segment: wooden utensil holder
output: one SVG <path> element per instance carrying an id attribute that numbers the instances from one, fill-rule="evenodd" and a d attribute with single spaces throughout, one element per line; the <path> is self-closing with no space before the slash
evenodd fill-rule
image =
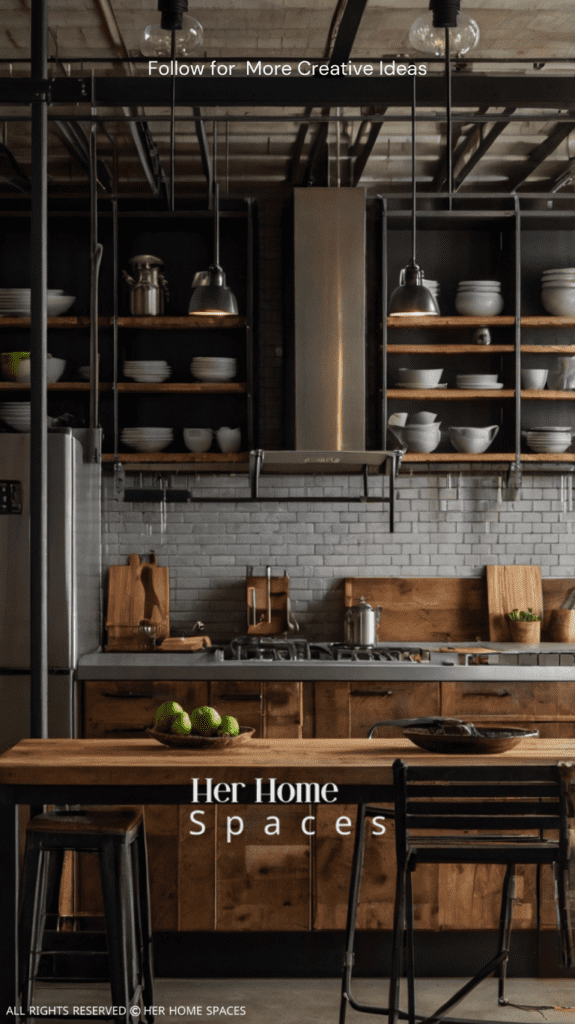
<path id="1" fill-rule="evenodd" d="M 270 589 L 271 621 L 268 621 L 268 593 L 267 588 L 268 582 L 266 576 L 247 576 L 246 581 L 246 599 L 247 633 L 255 635 L 265 635 L 270 636 L 287 632 L 287 600 L 289 593 L 289 578 L 284 576 L 270 578 Z M 252 619 L 252 590 L 255 590 L 255 625 Z"/>
<path id="2" fill-rule="evenodd" d="M 548 630 L 550 640 L 558 642 L 575 643 L 575 609 L 568 609 L 560 608 L 552 611 L 550 616 Z"/>
<path id="3" fill-rule="evenodd" d="M 540 643 L 541 635 L 541 620 L 527 621 L 508 619 L 509 633 L 511 641 L 526 644 L 536 644 Z"/>

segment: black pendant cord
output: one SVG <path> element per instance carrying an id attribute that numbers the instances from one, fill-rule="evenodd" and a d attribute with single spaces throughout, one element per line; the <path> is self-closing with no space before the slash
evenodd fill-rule
<path id="1" fill-rule="evenodd" d="M 412 153 L 411 158 L 412 180 L 412 264 L 416 264 L 416 76 L 413 76 L 412 87 L 412 109 L 411 113 L 412 127 Z"/>
<path id="2" fill-rule="evenodd" d="M 217 181 L 217 124 L 214 120 L 213 125 L 213 194 L 214 216 L 214 264 L 219 267 L 220 261 L 219 228 L 219 187 Z"/>
<path id="3" fill-rule="evenodd" d="M 171 174 L 170 187 L 170 209 L 173 213 L 175 209 L 175 100 L 176 80 L 177 76 L 175 71 L 176 49 L 176 31 L 172 29 L 171 36 L 171 54 L 173 73 L 172 78 L 171 101 L 170 140 L 170 170 Z"/>
<path id="4" fill-rule="evenodd" d="M 37 0 L 31 8 L 31 69 L 36 88 L 31 105 L 31 150 L 32 164 L 30 260 L 31 287 L 31 315 L 30 338 L 31 366 L 30 507 L 30 734 L 32 738 L 46 738 L 48 734 L 48 523 L 47 518 L 48 496 L 47 391 L 46 371 L 47 349 L 47 187 L 48 123 L 46 85 L 48 74 L 48 27 L 47 0 Z"/>
<path id="5" fill-rule="evenodd" d="M 452 109 L 451 82 L 450 38 L 449 31 L 449 27 L 445 27 L 445 65 L 446 87 L 446 111 L 447 117 L 446 121 L 447 139 L 447 177 L 449 197 L 449 210 L 452 209 L 453 177 L 452 154 L 452 123 L 451 119 Z"/>

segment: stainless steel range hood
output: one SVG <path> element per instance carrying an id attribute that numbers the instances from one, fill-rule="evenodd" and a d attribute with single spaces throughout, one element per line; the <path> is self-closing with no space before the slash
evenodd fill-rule
<path id="1" fill-rule="evenodd" d="M 358 471 L 365 465 L 384 466 L 389 452 L 366 451 L 366 219 L 364 190 L 357 188 L 312 188 L 294 189 L 294 297 L 291 426 L 293 451 L 265 451 L 262 469 L 300 470 L 304 468 L 321 472 L 331 469 Z"/>

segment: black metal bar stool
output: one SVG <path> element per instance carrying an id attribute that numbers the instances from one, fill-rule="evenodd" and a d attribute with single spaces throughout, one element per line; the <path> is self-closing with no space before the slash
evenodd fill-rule
<path id="1" fill-rule="evenodd" d="M 42 954 L 49 952 L 56 956 L 61 949 L 44 949 L 49 881 L 54 872 L 59 883 L 65 851 L 97 852 L 99 860 L 112 1000 L 115 1006 L 130 1008 L 143 1000 L 144 1007 L 154 1006 L 151 919 L 145 831 L 142 807 L 94 807 L 75 810 L 60 810 L 43 813 L 32 818 L 27 829 L 19 921 L 19 939 L 20 987 L 23 1011 L 28 1017 L 33 1000 L 33 990 Z M 83 945 L 81 949 L 67 948 L 66 955 L 87 951 Z M 147 1021 L 152 1024 L 154 1015 L 148 1014 Z"/>
<path id="2" fill-rule="evenodd" d="M 365 849 L 366 819 L 383 814 L 387 820 L 394 820 L 394 810 L 393 806 L 375 807 L 365 804 L 358 804 L 357 809 L 355 835 L 346 925 L 345 946 L 340 1007 L 340 1024 L 345 1024 L 346 1013 L 348 1005 L 359 1012 L 381 1012 L 368 1005 L 359 1003 L 355 998 L 351 990 L 352 974 L 355 957 L 354 948 L 356 926 Z M 391 724 L 387 721 L 375 723 L 368 732 L 368 739 L 372 739 L 379 726 Z"/>
<path id="3" fill-rule="evenodd" d="M 389 998 L 387 1007 L 357 1003 L 350 990 L 354 939 L 365 844 L 365 818 L 382 811 L 362 804 L 358 808 L 346 934 L 346 942 L 339 1024 L 344 1024 L 348 1004 L 358 1011 L 388 1016 L 391 1024 L 407 1019 L 410 1024 L 436 1024 L 442 1020 L 456 1024 L 475 1023 L 446 1015 L 485 978 L 498 974 L 498 1003 L 506 1005 L 505 985 L 511 933 L 516 864 L 552 865 L 555 880 L 558 928 L 563 966 L 573 967 L 573 939 L 569 903 L 569 865 L 571 852 L 569 824 L 569 787 L 558 766 L 498 766 L 410 767 L 399 759 L 394 764 L 395 811 L 385 817 L 395 817 L 397 872 Z M 486 863 L 506 865 L 500 913 L 498 948 L 493 958 L 430 1017 L 416 1014 L 412 874 L 418 863 Z M 407 977 L 408 1013 L 399 1009 L 400 980 L 405 966 Z M 412 834 L 409 829 L 441 831 L 439 836 Z M 548 832 L 557 833 L 557 838 L 544 838 Z M 486 835 L 484 830 L 507 830 Z"/>

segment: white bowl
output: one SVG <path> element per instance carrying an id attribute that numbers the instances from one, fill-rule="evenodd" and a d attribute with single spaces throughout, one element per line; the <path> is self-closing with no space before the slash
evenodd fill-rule
<path id="1" fill-rule="evenodd" d="M 494 384 L 498 383 L 498 375 L 496 374 L 491 375 L 485 374 L 476 374 L 474 375 L 457 375 L 456 380 L 457 385 L 464 384 L 468 385 L 487 384 Z"/>
<path id="2" fill-rule="evenodd" d="M 197 453 L 207 452 L 211 446 L 213 438 L 213 430 L 209 428 L 184 428 L 183 433 L 184 442 L 188 450 Z"/>
<path id="3" fill-rule="evenodd" d="M 432 424 L 437 418 L 437 414 L 426 411 L 420 411 L 408 415 L 408 420 L 409 426 L 423 424 Z M 397 423 L 397 425 L 406 425 Z"/>
<path id="4" fill-rule="evenodd" d="M 499 288 L 501 284 L 498 280 L 478 279 L 472 279 L 468 280 L 461 280 L 458 285 L 458 287 L 465 286 L 483 286 L 492 287 L 494 286 Z"/>
<path id="5" fill-rule="evenodd" d="M 527 368 L 521 370 L 521 384 L 523 389 L 530 390 L 540 390 L 544 388 L 548 377 L 548 369 L 538 368 Z"/>
<path id="6" fill-rule="evenodd" d="M 484 452 L 491 445 L 499 430 L 498 424 L 483 428 L 471 427 L 449 427 L 450 440 L 454 448 L 459 452 L 471 454 L 479 454 Z"/>
<path id="7" fill-rule="evenodd" d="M 235 428 L 221 427 L 216 432 L 217 441 L 221 452 L 226 453 L 239 452 L 241 443 L 241 428 Z"/>
<path id="8" fill-rule="evenodd" d="M 399 382 L 417 386 L 418 385 L 434 386 L 438 384 L 444 371 L 443 368 L 415 369 L 402 368 L 397 371 Z"/>
<path id="9" fill-rule="evenodd" d="M 464 291 L 466 292 L 458 292 L 455 299 L 455 307 L 458 313 L 467 316 L 497 316 L 502 312 L 504 304 L 503 298 L 500 293 L 480 292 Z"/>
<path id="10" fill-rule="evenodd" d="M 60 295 L 47 295 L 47 315 L 50 317 L 56 317 L 61 316 L 69 310 L 76 300 L 76 296 Z"/>
<path id="11" fill-rule="evenodd" d="M 541 302 L 546 311 L 552 315 L 559 316 L 571 316 L 575 315 L 575 288 L 556 287 L 552 288 L 544 287 L 541 291 Z"/>

